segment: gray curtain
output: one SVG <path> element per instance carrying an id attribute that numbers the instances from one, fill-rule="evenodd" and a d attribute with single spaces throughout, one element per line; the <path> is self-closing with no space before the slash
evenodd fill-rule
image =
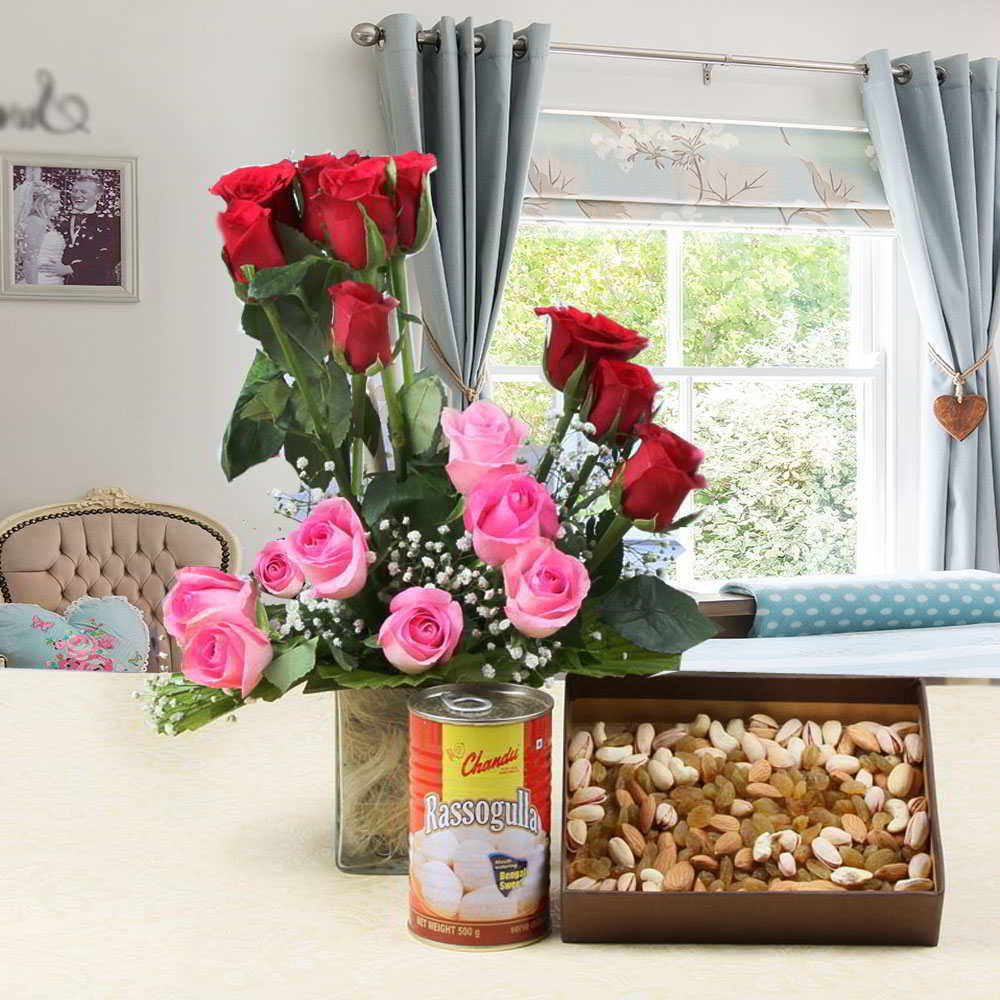
<path id="1" fill-rule="evenodd" d="M 927 342 L 956 370 L 964 370 L 981 357 L 1000 320 L 1000 149 L 998 145 L 998 59 L 972 61 L 965 54 L 935 61 L 928 52 L 891 60 L 884 50 L 867 55 L 869 74 L 862 88 L 865 112 Z M 953 441 L 935 421 L 931 411 L 932 398 L 954 391 L 948 376 L 928 360 L 924 378 L 922 448 L 924 561 L 927 569 L 1000 569 L 997 514 L 1000 509 L 1000 388 L 997 357 L 967 381 L 965 391 L 986 396 L 989 409 L 981 426 L 962 442 Z M 892 66 L 909 66 L 909 79 L 894 80 Z"/>
<path id="2" fill-rule="evenodd" d="M 448 364 L 444 365 L 425 340 L 421 360 L 441 375 L 455 402 L 466 405 L 456 374 L 465 387 L 479 386 L 517 229 L 541 98 L 541 86 L 548 53 L 550 26 L 536 23 L 517 33 L 509 22 L 500 21 L 474 28 L 471 20 L 440 19 L 433 27 L 440 35 L 440 44 L 417 47 L 416 34 L 423 27 L 412 14 L 395 14 L 381 21 L 385 41 L 378 52 L 378 78 L 383 111 L 392 153 L 416 149 L 437 155 L 439 166 L 431 181 L 438 229 L 425 250 L 411 260 L 423 315 Z M 527 38 L 527 54 L 513 57 L 514 34 Z M 482 51 L 475 56 L 473 39 L 478 32 L 486 42 Z"/>

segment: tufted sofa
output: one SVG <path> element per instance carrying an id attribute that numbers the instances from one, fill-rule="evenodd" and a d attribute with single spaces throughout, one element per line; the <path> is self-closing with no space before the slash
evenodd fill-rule
<path id="1" fill-rule="evenodd" d="M 161 603 L 178 567 L 201 564 L 235 572 L 239 567 L 239 547 L 234 535 L 213 519 L 184 508 L 138 500 L 119 488 L 91 490 L 81 501 L 23 512 L 0 522 L 0 601 L 34 604 L 61 613 L 69 603 L 83 596 L 121 595 L 141 610 L 153 637 L 154 654 L 150 660 L 150 669 L 174 669 L 179 665 L 178 650 L 162 633 Z M 162 650 L 168 657 L 156 656 Z"/>

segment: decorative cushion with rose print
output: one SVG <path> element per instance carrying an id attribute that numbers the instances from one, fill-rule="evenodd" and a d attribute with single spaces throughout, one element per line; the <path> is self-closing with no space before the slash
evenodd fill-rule
<path id="1" fill-rule="evenodd" d="M 141 672 L 146 670 L 150 647 L 149 633 L 140 611 L 122 596 L 83 597 L 69 605 L 63 615 L 29 604 L 0 604 L 0 656 L 5 657 L 7 667 L 17 668 L 107 672 Z"/>

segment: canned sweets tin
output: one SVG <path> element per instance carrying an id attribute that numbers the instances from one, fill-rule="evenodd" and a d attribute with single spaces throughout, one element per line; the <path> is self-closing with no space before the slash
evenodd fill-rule
<path id="1" fill-rule="evenodd" d="M 538 940 L 548 933 L 552 697 L 542 692 L 514 684 L 446 684 L 417 693 L 410 702 L 410 930 L 417 936 L 437 944 L 473 948 L 511 948 Z"/>

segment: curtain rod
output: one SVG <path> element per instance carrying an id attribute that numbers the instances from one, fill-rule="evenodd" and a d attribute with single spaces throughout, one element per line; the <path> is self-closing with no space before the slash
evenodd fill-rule
<path id="1" fill-rule="evenodd" d="M 712 66 L 721 65 L 785 69 L 866 76 L 868 64 L 793 59 L 714 53 L 555 42 L 550 45 L 550 51 L 567 54 L 701 63 L 705 82 L 710 80 Z M 384 40 L 384 30 L 374 23 L 364 22 L 352 28 L 351 35 L 354 42 L 363 47 L 379 46 Z M 416 39 L 418 46 L 439 44 L 438 31 L 417 31 Z M 521 57 L 527 53 L 527 38 L 518 35 L 513 42 L 514 57 Z M 901 65 L 893 68 L 893 75 L 903 83 L 910 74 L 909 66 Z M 485 43 L 482 35 L 475 33 L 475 54 L 481 53 Z"/>

